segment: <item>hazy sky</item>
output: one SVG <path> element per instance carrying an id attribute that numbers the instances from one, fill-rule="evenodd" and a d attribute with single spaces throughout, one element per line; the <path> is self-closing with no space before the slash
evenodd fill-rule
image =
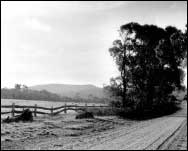
<path id="1" fill-rule="evenodd" d="M 64 2 L 66 1 L 44 1 L 34 2 L 30 1 L 20 2 L 11 2 L 1 1 L 1 87 L 13 87 L 15 83 L 25 84 L 29 86 L 37 84 L 54 83 L 77 84 L 93 84 L 99 86 L 109 83 L 109 79 L 117 75 L 117 70 L 115 64 L 108 51 L 108 49 L 112 43 L 118 36 L 118 32 L 117 31 L 121 25 L 130 22 L 137 22 L 141 24 L 155 24 L 164 27 L 168 25 L 173 25 L 183 30 L 187 21 L 187 2 L 178 2 L 172 1 L 160 2 L 148 1 L 144 2 L 112 1 L 101 1 L 97 2 L 93 1 L 88 2 L 80 1 Z"/>

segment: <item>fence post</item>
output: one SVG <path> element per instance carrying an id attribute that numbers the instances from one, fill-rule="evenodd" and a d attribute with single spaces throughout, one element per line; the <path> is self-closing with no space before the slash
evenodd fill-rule
<path id="1" fill-rule="evenodd" d="M 37 117 L 37 104 L 35 104 L 34 111 L 34 116 Z"/>
<path id="2" fill-rule="evenodd" d="M 87 112 L 87 103 L 85 103 L 85 109 Z"/>
<path id="3" fill-rule="evenodd" d="M 14 117 L 15 113 L 15 103 L 12 103 L 12 117 Z"/>
<path id="4" fill-rule="evenodd" d="M 66 104 L 65 102 L 64 108 L 64 110 L 65 108 L 64 113 L 67 113 Z"/>
<path id="5" fill-rule="evenodd" d="M 53 105 L 51 108 L 51 115 L 53 115 Z"/>
<path id="6" fill-rule="evenodd" d="M 112 112 L 114 110 L 113 106 L 112 104 L 111 108 Z"/>

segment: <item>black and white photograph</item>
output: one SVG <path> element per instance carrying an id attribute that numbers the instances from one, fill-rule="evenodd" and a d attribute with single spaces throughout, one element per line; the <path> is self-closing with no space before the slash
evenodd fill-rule
<path id="1" fill-rule="evenodd" d="M 1 1 L 1 150 L 187 150 L 187 1 Z"/>

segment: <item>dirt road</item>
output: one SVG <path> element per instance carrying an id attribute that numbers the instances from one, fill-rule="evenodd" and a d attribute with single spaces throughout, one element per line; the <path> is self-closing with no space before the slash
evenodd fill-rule
<path id="1" fill-rule="evenodd" d="M 116 117 L 98 117 L 94 119 L 89 119 L 77 120 L 73 117 L 76 115 L 65 116 L 61 116 L 41 118 L 32 123 L 23 123 L 5 124 L 1 124 L 1 149 L 43 149 L 47 150 L 52 149 L 66 149 L 89 150 L 93 149 L 98 150 L 106 149 L 107 150 L 111 149 L 118 150 L 135 150 L 139 149 L 143 150 L 154 149 L 187 149 L 187 137 L 186 133 L 187 129 L 187 110 L 180 110 L 182 111 L 173 115 L 142 121 L 123 120 Z"/>
<path id="2" fill-rule="evenodd" d="M 187 150 L 187 102 L 183 102 L 181 106 L 182 108 L 183 109 L 174 114 L 160 119 L 156 119 L 146 126 L 141 126 L 132 132 L 123 135 L 124 131 L 123 129 L 118 137 L 110 141 L 107 141 L 101 142 L 100 146 L 99 144 L 87 149 L 98 150 L 106 150 L 110 149 L 117 150 L 167 150 Z"/>

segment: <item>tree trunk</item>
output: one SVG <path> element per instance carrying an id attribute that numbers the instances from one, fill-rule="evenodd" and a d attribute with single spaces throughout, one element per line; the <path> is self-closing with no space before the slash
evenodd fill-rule
<path id="1" fill-rule="evenodd" d="M 126 76 L 125 72 L 126 74 L 125 63 L 126 59 L 125 61 L 126 57 L 126 45 L 124 50 L 123 57 L 123 62 L 122 69 L 122 73 L 123 87 L 123 99 L 122 97 L 123 101 L 122 99 L 123 103 L 123 107 L 127 106 L 126 105 L 126 86 L 127 88 L 126 80 Z"/>

